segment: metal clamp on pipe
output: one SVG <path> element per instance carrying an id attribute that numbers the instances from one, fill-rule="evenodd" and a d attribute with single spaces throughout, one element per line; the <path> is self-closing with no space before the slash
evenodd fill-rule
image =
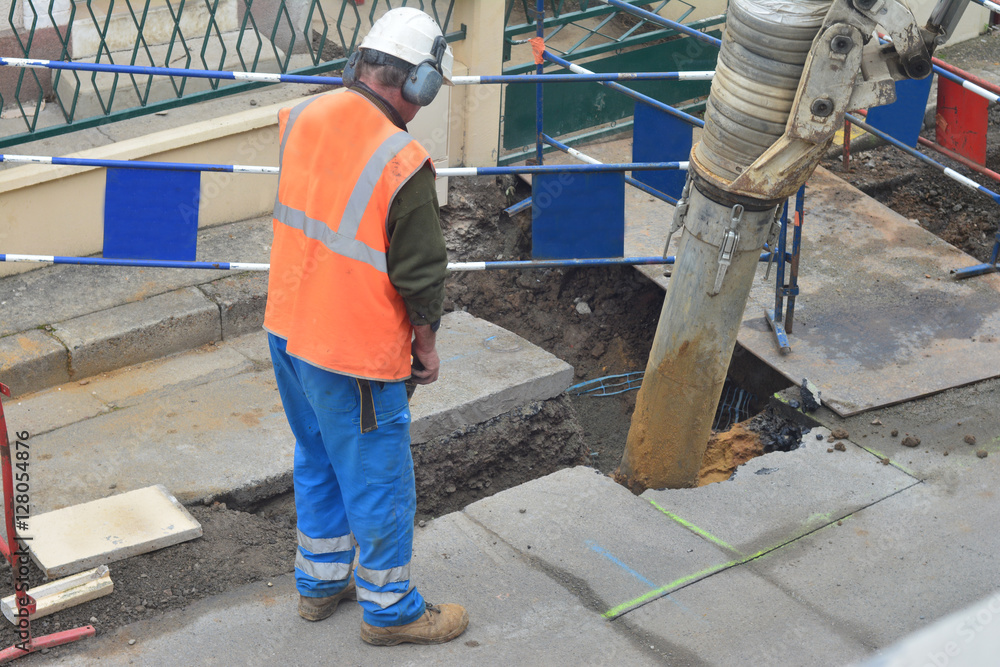
<path id="1" fill-rule="evenodd" d="M 709 292 L 709 296 L 714 296 L 719 294 L 727 270 L 731 264 L 740 238 L 739 230 L 744 210 L 742 205 L 737 204 L 732 209 L 728 227 L 725 232 L 719 249 L 718 268 L 714 288 Z"/>

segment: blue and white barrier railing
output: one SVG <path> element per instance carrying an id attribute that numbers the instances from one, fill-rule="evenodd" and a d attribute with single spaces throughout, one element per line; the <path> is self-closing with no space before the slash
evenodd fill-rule
<path id="1" fill-rule="evenodd" d="M 279 167 L 269 166 L 237 165 L 120 160 L 0 154 L 0 162 L 41 164 L 69 166 L 162 170 L 175 171 L 215 172 L 275 175 L 279 173 Z M 438 177 L 488 176 L 519 174 L 592 172 L 615 172 L 645 170 L 673 170 L 686 168 L 687 162 L 658 162 L 654 163 L 626 163 L 570 165 L 533 165 L 498 167 L 467 167 L 441 168 L 436 170 Z"/>
<path id="2" fill-rule="evenodd" d="M 0 66 L 23 68 L 37 68 L 131 75 L 183 77 L 267 83 L 290 83 L 316 85 L 342 85 L 342 77 L 246 72 L 112 64 L 0 57 Z M 456 76 L 451 81 L 457 85 L 537 83 L 639 81 L 674 80 L 679 81 L 710 80 L 715 74 L 711 71 L 695 72 L 648 72 L 626 73 L 548 74 Z"/>
<path id="3" fill-rule="evenodd" d="M 941 171 L 949 178 L 968 188 L 979 192 L 993 199 L 996 203 L 1000 204 L 1000 195 L 952 169 L 897 140 L 890 135 L 868 124 L 853 114 L 846 114 L 847 119 L 852 123 L 896 147 L 919 159 L 923 162 Z"/>
<path id="4" fill-rule="evenodd" d="M 110 258 L 12 254 L 0 254 L 0 262 L 24 262 L 79 265 L 218 270 L 249 271 L 258 272 L 269 271 L 270 265 L 266 263 L 189 261 L 134 259 L 116 259 Z M 580 259 L 492 261 L 474 262 L 451 262 L 447 265 L 448 271 L 475 271 L 509 269 L 538 269 L 568 267 L 662 264 L 672 264 L 675 258 L 653 257 L 596 258 Z"/>
<path id="5" fill-rule="evenodd" d="M 604 164 L 596 159 L 581 152 L 547 135 L 543 135 L 543 140 L 550 145 L 580 160 L 589 164 Z M 677 204 L 677 199 L 631 177 L 626 175 L 624 178 L 626 183 L 656 198 L 667 202 L 671 204 Z M 686 171 L 689 167 L 689 162 L 685 161 L 681 161 L 678 168 Z"/>
<path id="6" fill-rule="evenodd" d="M 642 102 L 676 117 L 696 127 L 704 127 L 704 121 L 664 103 L 612 81 L 600 82 L 600 84 L 622 93 L 638 101 Z M 544 58 L 551 62 L 562 66 L 577 74 L 584 75 L 593 75 L 593 72 L 554 54 L 547 50 L 544 53 Z M 697 80 L 710 80 L 713 76 L 707 76 Z M 691 74 L 709 74 L 705 72 L 697 72 Z M 714 72 L 710 73 L 714 76 Z"/>
<path id="7" fill-rule="evenodd" d="M 78 265 L 217 270 L 264 272 L 269 270 L 270 265 L 265 263 L 192 261 L 132 259 L 15 254 L 0 254 L 0 262 L 23 262 Z M 478 262 L 450 262 L 447 266 L 449 271 L 515 270 L 630 265 L 650 265 L 675 264 L 675 256 L 657 257 L 596 258 L 574 259 L 539 260 L 486 261 Z M 770 253 L 761 253 L 760 262 L 768 261 Z"/>
<path id="8" fill-rule="evenodd" d="M 644 19 L 652 23 L 675 30 L 701 41 L 721 48 L 721 39 L 712 36 L 675 21 L 670 20 L 649 11 L 619 0 L 597 0 L 630 14 Z"/>

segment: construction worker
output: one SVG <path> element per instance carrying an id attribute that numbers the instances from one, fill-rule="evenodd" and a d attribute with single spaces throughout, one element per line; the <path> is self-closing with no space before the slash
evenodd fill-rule
<path id="1" fill-rule="evenodd" d="M 265 321 L 278 388 L 295 439 L 294 482 L 298 537 L 295 573 L 301 617 L 316 621 L 330 616 L 343 599 L 357 599 L 363 609 L 361 639 L 375 645 L 444 643 L 462 634 L 469 621 L 460 604 L 429 605 L 409 580 L 416 498 L 409 436 L 410 414 L 404 380 L 426 385 L 437 380 L 440 364 L 434 336 L 441 318 L 447 255 L 440 226 L 432 162 L 426 150 L 406 132 L 406 123 L 434 99 L 442 83 L 450 84 L 453 55 L 435 21 L 415 8 L 390 10 L 374 24 L 344 69 L 345 89 L 313 98 L 279 114 L 281 170 L 273 224 L 274 232 Z M 357 544 L 358 565 L 350 579 Z"/>

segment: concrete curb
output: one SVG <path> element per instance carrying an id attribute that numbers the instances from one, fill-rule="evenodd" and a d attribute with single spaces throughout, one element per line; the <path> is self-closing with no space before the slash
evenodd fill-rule
<path id="1" fill-rule="evenodd" d="M 22 396 L 70 381 L 114 370 L 214 342 L 233 338 L 259 329 L 262 325 L 266 300 L 267 276 L 260 274 L 238 274 L 198 285 L 179 288 L 141 300 L 54 323 L 44 329 L 31 329 L 0 338 L 0 380 L 9 385 L 14 396 Z"/>

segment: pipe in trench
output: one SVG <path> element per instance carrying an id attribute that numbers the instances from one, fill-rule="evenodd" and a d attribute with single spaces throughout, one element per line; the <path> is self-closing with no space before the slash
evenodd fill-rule
<path id="1" fill-rule="evenodd" d="M 717 69 L 706 110 L 706 124 L 702 140 L 692 151 L 690 188 L 676 263 L 671 277 L 621 463 L 615 478 L 637 494 L 648 488 L 681 488 L 695 486 L 759 257 L 781 201 L 750 199 L 729 194 L 724 188 L 783 134 L 808 52 L 830 6 L 831 0 L 731 0 Z M 733 242 L 733 234 L 739 234 L 728 266 L 719 282 L 723 244 Z"/>

